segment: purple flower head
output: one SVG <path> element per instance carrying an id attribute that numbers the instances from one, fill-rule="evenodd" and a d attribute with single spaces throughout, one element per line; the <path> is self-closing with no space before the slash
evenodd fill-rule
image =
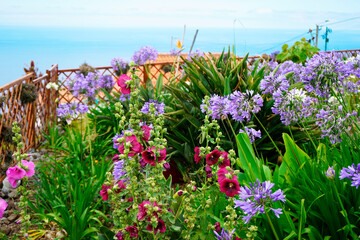
<path id="1" fill-rule="evenodd" d="M 114 164 L 114 166 L 113 175 L 116 182 L 127 173 L 124 169 L 124 165 L 125 163 L 124 159 L 123 159 L 116 161 Z"/>
<path id="2" fill-rule="evenodd" d="M 230 232 L 228 229 L 227 233 L 224 228 L 223 228 L 220 234 L 218 232 L 214 231 L 213 231 L 217 238 L 217 240 L 232 240 L 233 238 L 234 232 L 235 234 L 235 229 L 234 229 Z"/>
<path id="3" fill-rule="evenodd" d="M 254 216 L 259 213 L 265 213 L 265 207 L 269 207 L 269 209 L 273 211 L 277 217 L 282 213 L 281 208 L 275 209 L 270 207 L 274 202 L 279 201 L 285 202 L 286 200 L 282 190 L 278 190 L 273 193 L 271 189 L 273 188 L 274 184 L 268 181 L 261 183 L 258 179 L 256 183 L 250 184 L 250 188 L 246 186 L 245 187 L 241 187 L 241 191 L 239 196 L 240 200 L 235 200 L 235 208 L 240 207 L 246 215 L 243 218 L 246 224 L 249 223 L 250 219 Z"/>
<path id="4" fill-rule="evenodd" d="M 360 184 L 360 162 L 356 167 L 354 163 L 352 165 L 347 167 L 348 168 L 343 168 L 340 173 L 340 180 L 347 178 L 351 180 L 351 186 L 356 186 L 354 187 L 358 188 Z"/>
<path id="5" fill-rule="evenodd" d="M 257 138 L 261 138 L 261 132 L 260 130 L 256 131 L 256 130 L 252 128 L 247 128 L 245 125 L 245 131 L 241 129 L 239 132 L 245 132 L 248 136 L 250 140 L 251 144 L 252 143 L 255 141 L 255 137 Z"/>
<path id="6" fill-rule="evenodd" d="M 227 96 L 221 97 L 223 96 L 213 95 L 209 100 L 209 104 L 207 110 L 204 108 L 208 105 L 205 102 L 205 100 L 203 100 L 203 104 L 200 107 L 202 112 L 207 114 L 214 119 L 218 119 L 227 118 L 228 111 L 226 106 L 228 106 L 230 105 L 230 101 L 228 97 Z"/>
<path id="7" fill-rule="evenodd" d="M 244 93 L 237 91 L 233 92 L 229 97 L 229 101 L 226 107 L 228 112 L 229 112 L 233 119 L 240 122 L 249 121 L 251 120 L 251 113 L 255 114 L 256 113 L 260 111 L 262 106 L 263 106 L 263 101 L 262 97 L 258 94 L 254 95 L 254 91 L 252 90 L 246 90 L 246 92 Z"/>
<path id="8" fill-rule="evenodd" d="M 132 59 L 136 64 L 141 65 L 145 64 L 148 61 L 156 61 L 158 54 L 157 50 L 150 46 L 146 46 L 141 48 L 137 51 L 135 51 L 132 57 Z"/>
<path id="9" fill-rule="evenodd" d="M 187 57 L 187 60 L 192 62 L 192 58 L 194 58 L 199 59 L 199 58 L 204 56 L 204 54 L 200 49 L 196 49 L 195 52 L 189 53 Z"/>
<path id="10" fill-rule="evenodd" d="M 119 98 L 119 101 L 123 102 L 130 99 L 131 95 L 130 97 L 130 94 L 121 94 Z"/>
<path id="11" fill-rule="evenodd" d="M 121 58 L 113 58 L 111 61 L 111 65 L 114 71 L 120 71 L 125 70 L 128 66 L 128 62 L 125 60 Z"/>
<path id="12" fill-rule="evenodd" d="M 155 116 L 158 116 L 160 114 L 164 114 L 164 112 L 165 104 L 159 101 L 158 101 L 151 99 L 150 101 L 145 103 L 142 108 L 141 111 L 141 112 L 145 114 L 149 114 L 150 112 L 150 105 L 153 104 L 155 109 L 155 113 L 154 111 Z"/>
<path id="13" fill-rule="evenodd" d="M 179 56 L 181 52 L 181 49 L 175 48 L 176 49 L 171 49 L 170 52 L 170 56 Z"/>
<path id="14" fill-rule="evenodd" d="M 332 166 L 330 167 L 329 167 L 325 173 L 326 177 L 329 179 L 334 179 L 335 177 L 335 172 L 333 166 Z"/>
<path id="15" fill-rule="evenodd" d="M 69 103 L 59 104 L 58 108 L 57 109 L 57 116 L 60 118 L 69 119 L 73 119 L 77 118 L 80 114 L 83 114 L 89 111 L 89 109 L 87 105 L 79 102 L 73 102 Z"/>

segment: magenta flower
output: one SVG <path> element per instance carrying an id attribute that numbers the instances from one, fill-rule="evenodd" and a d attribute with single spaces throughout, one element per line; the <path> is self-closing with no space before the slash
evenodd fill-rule
<path id="1" fill-rule="evenodd" d="M 222 180 L 226 179 L 226 176 L 225 175 L 229 173 L 233 173 L 229 171 L 225 168 L 220 168 L 217 172 L 218 178 L 218 180 L 219 184 Z"/>
<path id="2" fill-rule="evenodd" d="M 144 141 L 148 141 L 150 138 L 150 132 L 151 128 L 149 126 L 145 125 L 143 126 L 142 127 L 142 131 L 144 131 L 142 139 Z"/>
<path id="3" fill-rule="evenodd" d="M 136 224 L 133 225 L 135 226 L 129 226 L 125 228 L 125 232 L 126 231 L 130 233 L 130 237 L 138 238 L 138 229 L 136 228 Z"/>
<path id="4" fill-rule="evenodd" d="M 24 160 L 21 161 L 21 162 L 26 169 L 27 167 L 27 171 L 25 168 L 26 172 L 26 176 L 28 177 L 32 177 L 34 174 L 35 172 L 34 168 L 35 170 L 35 164 L 32 162 Z"/>
<path id="5" fill-rule="evenodd" d="M 166 228 L 165 223 L 163 220 L 159 219 L 158 218 L 158 223 L 155 229 L 154 230 L 151 224 L 148 225 L 146 229 L 149 231 L 153 232 L 153 230 L 156 235 L 159 230 L 161 232 L 159 233 L 164 233 L 166 232 Z"/>
<path id="6" fill-rule="evenodd" d="M 0 218 L 3 218 L 4 211 L 5 211 L 8 205 L 6 201 L 4 199 L 0 199 Z"/>
<path id="7" fill-rule="evenodd" d="M 209 166 L 214 165 L 217 163 L 221 155 L 222 155 L 219 150 L 216 149 L 211 152 L 212 153 L 207 154 L 206 159 L 206 161 Z"/>
<path id="8" fill-rule="evenodd" d="M 143 151 L 143 147 L 138 141 L 136 136 L 134 135 L 130 136 L 126 136 L 125 139 L 126 142 L 130 142 L 131 144 L 130 151 L 128 155 L 130 157 L 132 157 L 139 153 L 141 153 Z M 119 152 L 122 154 L 124 154 L 124 143 L 121 143 L 119 147 Z"/>
<path id="9" fill-rule="evenodd" d="M 158 149 L 157 151 L 159 152 L 159 156 L 157 157 L 154 151 L 157 148 L 153 147 L 150 150 L 149 148 L 143 152 L 142 151 L 142 155 L 144 162 L 150 164 L 151 166 L 155 166 L 156 164 L 156 162 L 160 162 L 164 160 L 166 157 L 166 149 Z"/>
<path id="10" fill-rule="evenodd" d="M 6 173 L 8 177 L 9 182 L 12 187 L 15 188 L 17 184 L 17 180 L 19 180 L 23 178 L 27 174 L 26 171 L 18 166 L 14 166 L 16 167 L 10 167 L 6 172 Z"/>
<path id="11" fill-rule="evenodd" d="M 228 157 L 228 153 L 224 151 L 222 151 L 220 152 L 222 157 L 223 157 L 222 163 L 219 164 L 219 167 L 222 168 L 227 168 L 225 167 L 230 166 L 230 159 Z"/>
<path id="12" fill-rule="evenodd" d="M 139 212 L 137 216 L 137 219 L 140 220 L 144 219 L 147 215 L 148 210 L 146 206 L 144 205 L 149 205 L 149 206 L 153 205 L 154 209 L 156 207 L 158 207 L 158 211 L 154 211 L 153 213 L 157 218 L 157 212 L 160 212 L 161 210 L 160 206 L 157 205 L 157 202 L 152 203 L 149 201 L 143 201 L 143 203 L 139 204 Z"/>
<path id="13" fill-rule="evenodd" d="M 111 185 L 102 185 L 102 190 L 100 192 L 101 197 L 102 195 L 103 201 L 107 201 L 109 196 L 108 193 L 108 189 L 111 189 Z"/>
<path id="14" fill-rule="evenodd" d="M 124 74 L 120 76 L 117 81 L 118 86 L 121 88 L 121 93 L 125 94 L 129 94 L 131 93 L 131 89 L 129 85 L 125 83 L 127 82 L 125 81 L 131 80 L 131 78 L 125 74 Z"/>
<path id="15" fill-rule="evenodd" d="M 219 222 L 217 222 L 213 225 L 215 226 L 215 231 L 219 233 L 221 231 L 221 227 Z"/>
<path id="16" fill-rule="evenodd" d="M 219 182 L 220 187 L 220 191 L 224 193 L 229 197 L 234 197 L 234 196 L 239 194 L 240 192 L 239 181 L 238 183 L 237 178 L 235 175 L 231 177 L 233 178 L 231 179 L 226 178 Z"/>
<path id="17" fill-rule="evenodd" d="M 200 148 L 199 147 L 195 147 L 194 152 L 195 150 L 195 154 L 194 159 L 196 163 L 199 163 L 201 161 L 200 152 Z"/>
<path id="18" fill-rule="evenodd" d="M 120 180 L 118 183 L 115 184 L 118 186 L 118 189 L 115 190 L 115 193 L 119 193 L 122 192 L 123 189 L 126 189 L 126 186 L 125 186 L 123 181 Z"/>

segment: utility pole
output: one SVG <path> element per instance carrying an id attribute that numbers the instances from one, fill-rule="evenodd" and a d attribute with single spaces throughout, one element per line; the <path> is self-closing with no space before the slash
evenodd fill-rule
<path id="1" fill-rule="evenodd" d="M 325 39 L 325 51 L 327 51 L 327 45 L 329 41 L 328 34 L 332 32 L 332 30 L 330 28 L 326 27 L 326 30 L 324 35 L 322 35 L 323 39 Z"/>
<path id="2" fill-rule="evenodd" d="M 319 29 L 319 25 L 316 25 L 316 36 L 315 45 L 316 49 L 318 45 L 318 37 Z"/>

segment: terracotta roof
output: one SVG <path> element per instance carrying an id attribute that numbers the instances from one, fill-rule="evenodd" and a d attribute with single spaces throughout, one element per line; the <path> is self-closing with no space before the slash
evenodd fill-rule
<path id="1" fill-rule="evenodd" d="M 175 61 L 176 57 L 177 56 L 171 56 L 170 53 L 159 53 L 157 57 L 156 61 L 152 61 L 152 63 L 167 62 L 171 62 Z M 215 57 L 220 57 L 221 53 L 210 53 Z M 186 59 L 188 55 L 188 53 L 182 53 L 181 56 Z M 207 53 L 205 53 L 205 56 L 211 56 Z"/>

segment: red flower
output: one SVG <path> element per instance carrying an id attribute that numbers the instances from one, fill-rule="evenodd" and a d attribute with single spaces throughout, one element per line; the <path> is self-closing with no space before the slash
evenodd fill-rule
<path id="1" fill-rule="evenodd" d="M 224 193 L 229 197 L 233 197 L 241 192 L 240 191 L 239 183 L 236 176 L 233 176 L 232 179 L 228 179 L 226 178 L 219 182 L 220 187 L 220 191 Z"/>
<path id="2" fill-rule="evenodd" d="M 139 204 L 139 212 L 137 216 L 137 219 L 140 220 L 144 219 L 147 215 L 147 213 L 148 209 L 144 206 L 147 204 L 150 206 L 151 205 L 153 205 L 153 207 L 158 207 L 158 211 L 154 211 L 153 213 L 157 218 L 157 212 L 160 212 L 161 210 L 160 206 L 157 205 L 157 202 L 154 202 L 153 204 L 149 201 L 144 201 L 143 203 Z"/>
<path id="3" fill-rule="evenodd" d="M 134 135 L 130 136 L 126 136 L 125 139 L 126 142 L 130 142 L 131 144 L 130 151 L 128 155 L 129 157 L 133 157 L 134 156 L 138 153 L 141 153 L 143 150 L 143 146 L 137 141 L 137 137 Z M 124 143 L 121 143 L 119 147 L 119 152 L 122 154 L 124 154 Z"/>
<path id="4" fill-rule="evenodd" d="M 121 87 L 121 93 L 125 94 L 129 94 L 131 93 L 131 89 L 129 85 L 125 83 L 127 82 L 125 81 L 127 81 L 132 79 L 125 74 L 124 74 L 122 75 L 121 75 L 117 81 L 118 86 Z"/>
<path id="5" fill-rule="evenodd" d="M 115 162 L 119 161 L 119 155 L 117 154 L 116 153 L 112 159 L 113 163 L 115 163 Z"/>
<path id="6" fill-rule="evenodd" d="M 142 156 L 145 163 L 149 163 L 151 166 L 155 166 L 157 161 L 158 162 L 163 161 L 166 157 L 166 149 L 158 149 L 157 151 L 160 153 L 158 157 L 156 157 L 156 155 L 154 151 L 157 148 L 153 147 L 150 150 L 148 147 L 148 149 L 143 152 L 142 151 Z"/>
<path id="7" fill-rule="evenodd" d="M 144 132 L 143 135 L 142 140 L 147 141 L 150 139 L 150 132 L 151 128 L 146 125 L 145 125 L 143 126 L 142 127 L 142 131 Z"/>
<path id="8" fill-rule="evenodd" d="M 154 230 L 154 232 L 156 235 L 159 230 L 161 234 L 162 233 L 165 233 L 166 231 L 166 227 L 164 221 L 160 219 L 158 219 L 158 223 L 155 229 L 153 230 L 153 228 L 151 224 L 148 225 L 146 229 L 149 231 L 153 232 Z"/>
<path id="9" fill-rule="evenodd" d="M 217 163 L 221 155 L 220 151 L 216 149 L 211 152 L 212 153 L 207 154 L 206 159 L 206 161 L 209 166 L 214 165 Z"/>
<path id="10" fill-rule="evenodd" d="M 196 163 L 199 163 L 201 161 L 201 157 L 199 156 L 200 152 L 200 148 L 199 147 L 195 147 L 195 150 L 194 148 L 195 154 L 194 159 Z"/>
<path id="11" fill-rule="evenodd" d="M 226 178 L 225 174 L 231 173 L 225 168 L 220 168 L 217 172 L 218 177 L 218 181 L 219 183 L 224 179 Z"/>
<path id="12" fill-rule="evenodd" d="M 136 226 L 129 226 L 125 228 L 126 231 L 130 233 L 130 237 L 136 237 L 137 239 L 138 235 L 138 228 L 137 230 Z"/>
<path id="13" fill-rule="evenodd" d="M 205 171 L 207 174 L 207 178 L 211 178 L 213 176 L 211 167 L 207 165 L 206 164 Z"/>
<path id="14" fill-rule="evenodd" d="M 215 226 L 215 231 L 219 233 L 221 231 L 221 227 L 219 222 L 217 222 L 213 225 Z"/>
<path id="15" fill-rule="evenodd" d="M 230 166 L 230 159 L 228 157 L 228 153 L 224 151 L 222 151 L 220 152 L 222 157 L 223 157 L 223 160 L 221 164 L 219 164 L 219 167 L 222 168 L 227 168 L 225 167 Z"/>
<path id="16" fill-rule="evenodd" d="M 123 181 L 120 180 L 117 184 L 119 188 L 115 191 L 115 193 L 119 193 L 122 192 L 122 189 L 126 189 L 126 187 L 123 182 Z"/>
<path id="17" fill-rule="evenodd" d="M 125 240 L 123 234 L 123 233 L 124 232 L 120 231 L 114 236 L 117 237 L 117 240 Z"/>
<path id="18" fill-rule="evenodd" d="M 108 189 L 112 188 L 111 187 L 111 185 L 102 185 L 102 190 L 100 192 L 101 197 L 102 195 L 103 201 L 107 201 L 109 196 L 108 195 Z"/>

